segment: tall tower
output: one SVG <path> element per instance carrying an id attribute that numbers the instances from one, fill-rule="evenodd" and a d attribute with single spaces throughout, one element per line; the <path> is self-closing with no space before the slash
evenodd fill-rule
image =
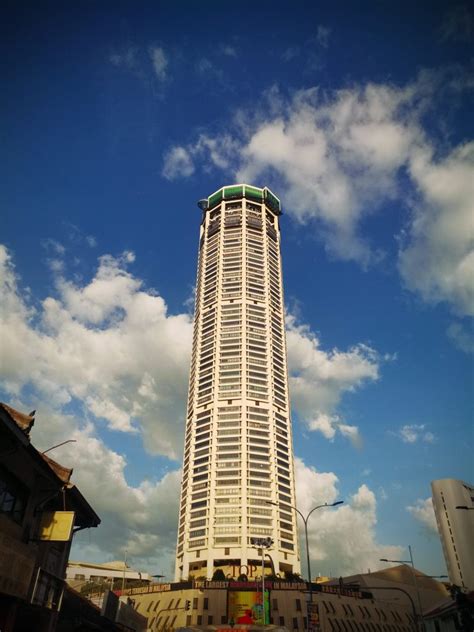
<path id="1" fill-rule="evenodd" d="M 247 185 L 235 185 L 222 188 L 197 204 L 203 211 L 200 233 L 192 357 L 190 375 L 176 562 L 176 581 L 190 576 L 211 578 L 219 567 L 228 578 L 246 574 L 250 579 L 261 573 L 260 552 L 252 546 L 251 538 L 271 537 L 274 542 L 269 552 L 276 573 L 300 572 L 300 566 L 296 526 L 294 472 L 288 385 L 279 233 L 280 200 L 267 188 L 262 189 Z M 266 564 L 266 573 L 272 572 L 269 560 Z"/>
<path id="2" fill-rule="evenodd" d="M 444 555 L 451 583 L 460 587 L 467 592 L 474 590 L 474 486 L 463 481 L 454 479 L 442 479 L 431 482 L 433 506 Z"/>

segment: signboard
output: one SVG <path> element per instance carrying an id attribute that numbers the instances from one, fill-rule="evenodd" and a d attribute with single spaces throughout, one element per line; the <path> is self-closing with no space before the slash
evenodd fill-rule
<path id="1" fill-rule="evenodd" d="M 199 580 L 194 580 L 193 585 L 194 588 L 203 589 L 226 589 L 249 590 L 258 591 L 261 586 L 261 581 L 221 581 Z M 269 589 L 278 590 L 292 590 L 303 591 L 307 590 L 307 584 L 304 582 L 292 582 L 265 580 L 265 587 Z"/>
<path id="2" fill-rule="evenodd" d="M 43 541 L 58 541 L 67 542 L 71 540 L 74 523 L 75 512 L 69 511 L 56 511 L 54 512 L 43 512 L 40 524 L 39 539 Z"/>
<path id="3" fill-rule="evenodd" d="M 262 604 L 262 593 L 257 591 L 229 591 L 228 596 L 228 622 L 232 621 L 236 624 L 264 624 L 263 616 L 264 616 Z M 269 592 L 265 590 L 265 621 L 269 621 Z"/>

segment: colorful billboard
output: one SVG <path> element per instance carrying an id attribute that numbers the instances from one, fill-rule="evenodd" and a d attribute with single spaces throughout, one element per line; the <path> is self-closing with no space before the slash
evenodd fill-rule
<path id="1" fill-rule="evenodd" d="M 269 621 L 269 592 L 265 590 L 265 622 L 263 621 L 262 595 L 262 591 L 234 591 L 230 590 L 228 593 L 228 619 L 229 623 L 240 624 L 262 624 Z"/>

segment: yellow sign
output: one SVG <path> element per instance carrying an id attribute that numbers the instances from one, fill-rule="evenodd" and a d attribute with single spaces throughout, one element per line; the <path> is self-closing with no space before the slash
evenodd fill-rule
<path id="1" fill-rule="evenodd" d="M 39 539 L 43 541 L 61 541 L 66 542 L 71 540 L 74 523 L 75 512 L 69 511 L 56 511 L 54 512 L 44 512 L 41 519 Z"/>

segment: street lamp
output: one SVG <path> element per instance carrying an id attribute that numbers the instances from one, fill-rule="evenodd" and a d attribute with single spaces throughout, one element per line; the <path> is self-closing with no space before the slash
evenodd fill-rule
<path id="1" fill-rule="evenodd" d="M 310 555 L 309 551 L 308 528 L 308 520 L 311 515 L 316 509 L 332 507 L 342 504 L 345 501 L 338 501 L 330 504 L 326 503 L 315 507 L 310 510 L 306 517 L 303 514 L 296 506 L 288 505 L 299 514 L 303 520 L 304 524 L 305 534 L 306 549 L 307 559 L 307 564 L 309 587 L 309 601 L 312 602 L 312 587 L 311 578 Z M 279 502 L 268 501 L 267 499 L 266 503 L 276 506 L 280 506 Z"/>
<path id="2" fill-rule="evenodd" d="M 59 447 L 68 443 L 75 442 L 77 442 L 77 440 L 73 439 L 69 439 L 53 446 L 42 452 L 43 455 Z"/>
<path id="3" fill-rule="evenodd" d="M 265 591 L 264 568 L 264 562 L 265 556 L 264 549 L 268 549 L 272 546 L 274 542 L 272 538 L 268 537 L 264 538 L 252 537 L 250 539 L 251 545 L 257 548 L 261 548 L 262 556 L 262 615 L 263 625 L 267 624 L 266 623 L 265 598 Z"/>
<path id="4" fill-rule="evenodd" d="M 380 558 L 380 562 L 381 561 L 392 563 L 398 563 L 407 565 L 410 564 L 411 566 L 415 589 L 416 590 L 419 610 L 420 626 L 422 631 L 424 627 L 421 599 L 417 580 L 415 570 L 412 552 L 411 545 L 408 545 L 408 548 L 410 556 L 410 560 L 391 560 L 384 558 Z"/>

